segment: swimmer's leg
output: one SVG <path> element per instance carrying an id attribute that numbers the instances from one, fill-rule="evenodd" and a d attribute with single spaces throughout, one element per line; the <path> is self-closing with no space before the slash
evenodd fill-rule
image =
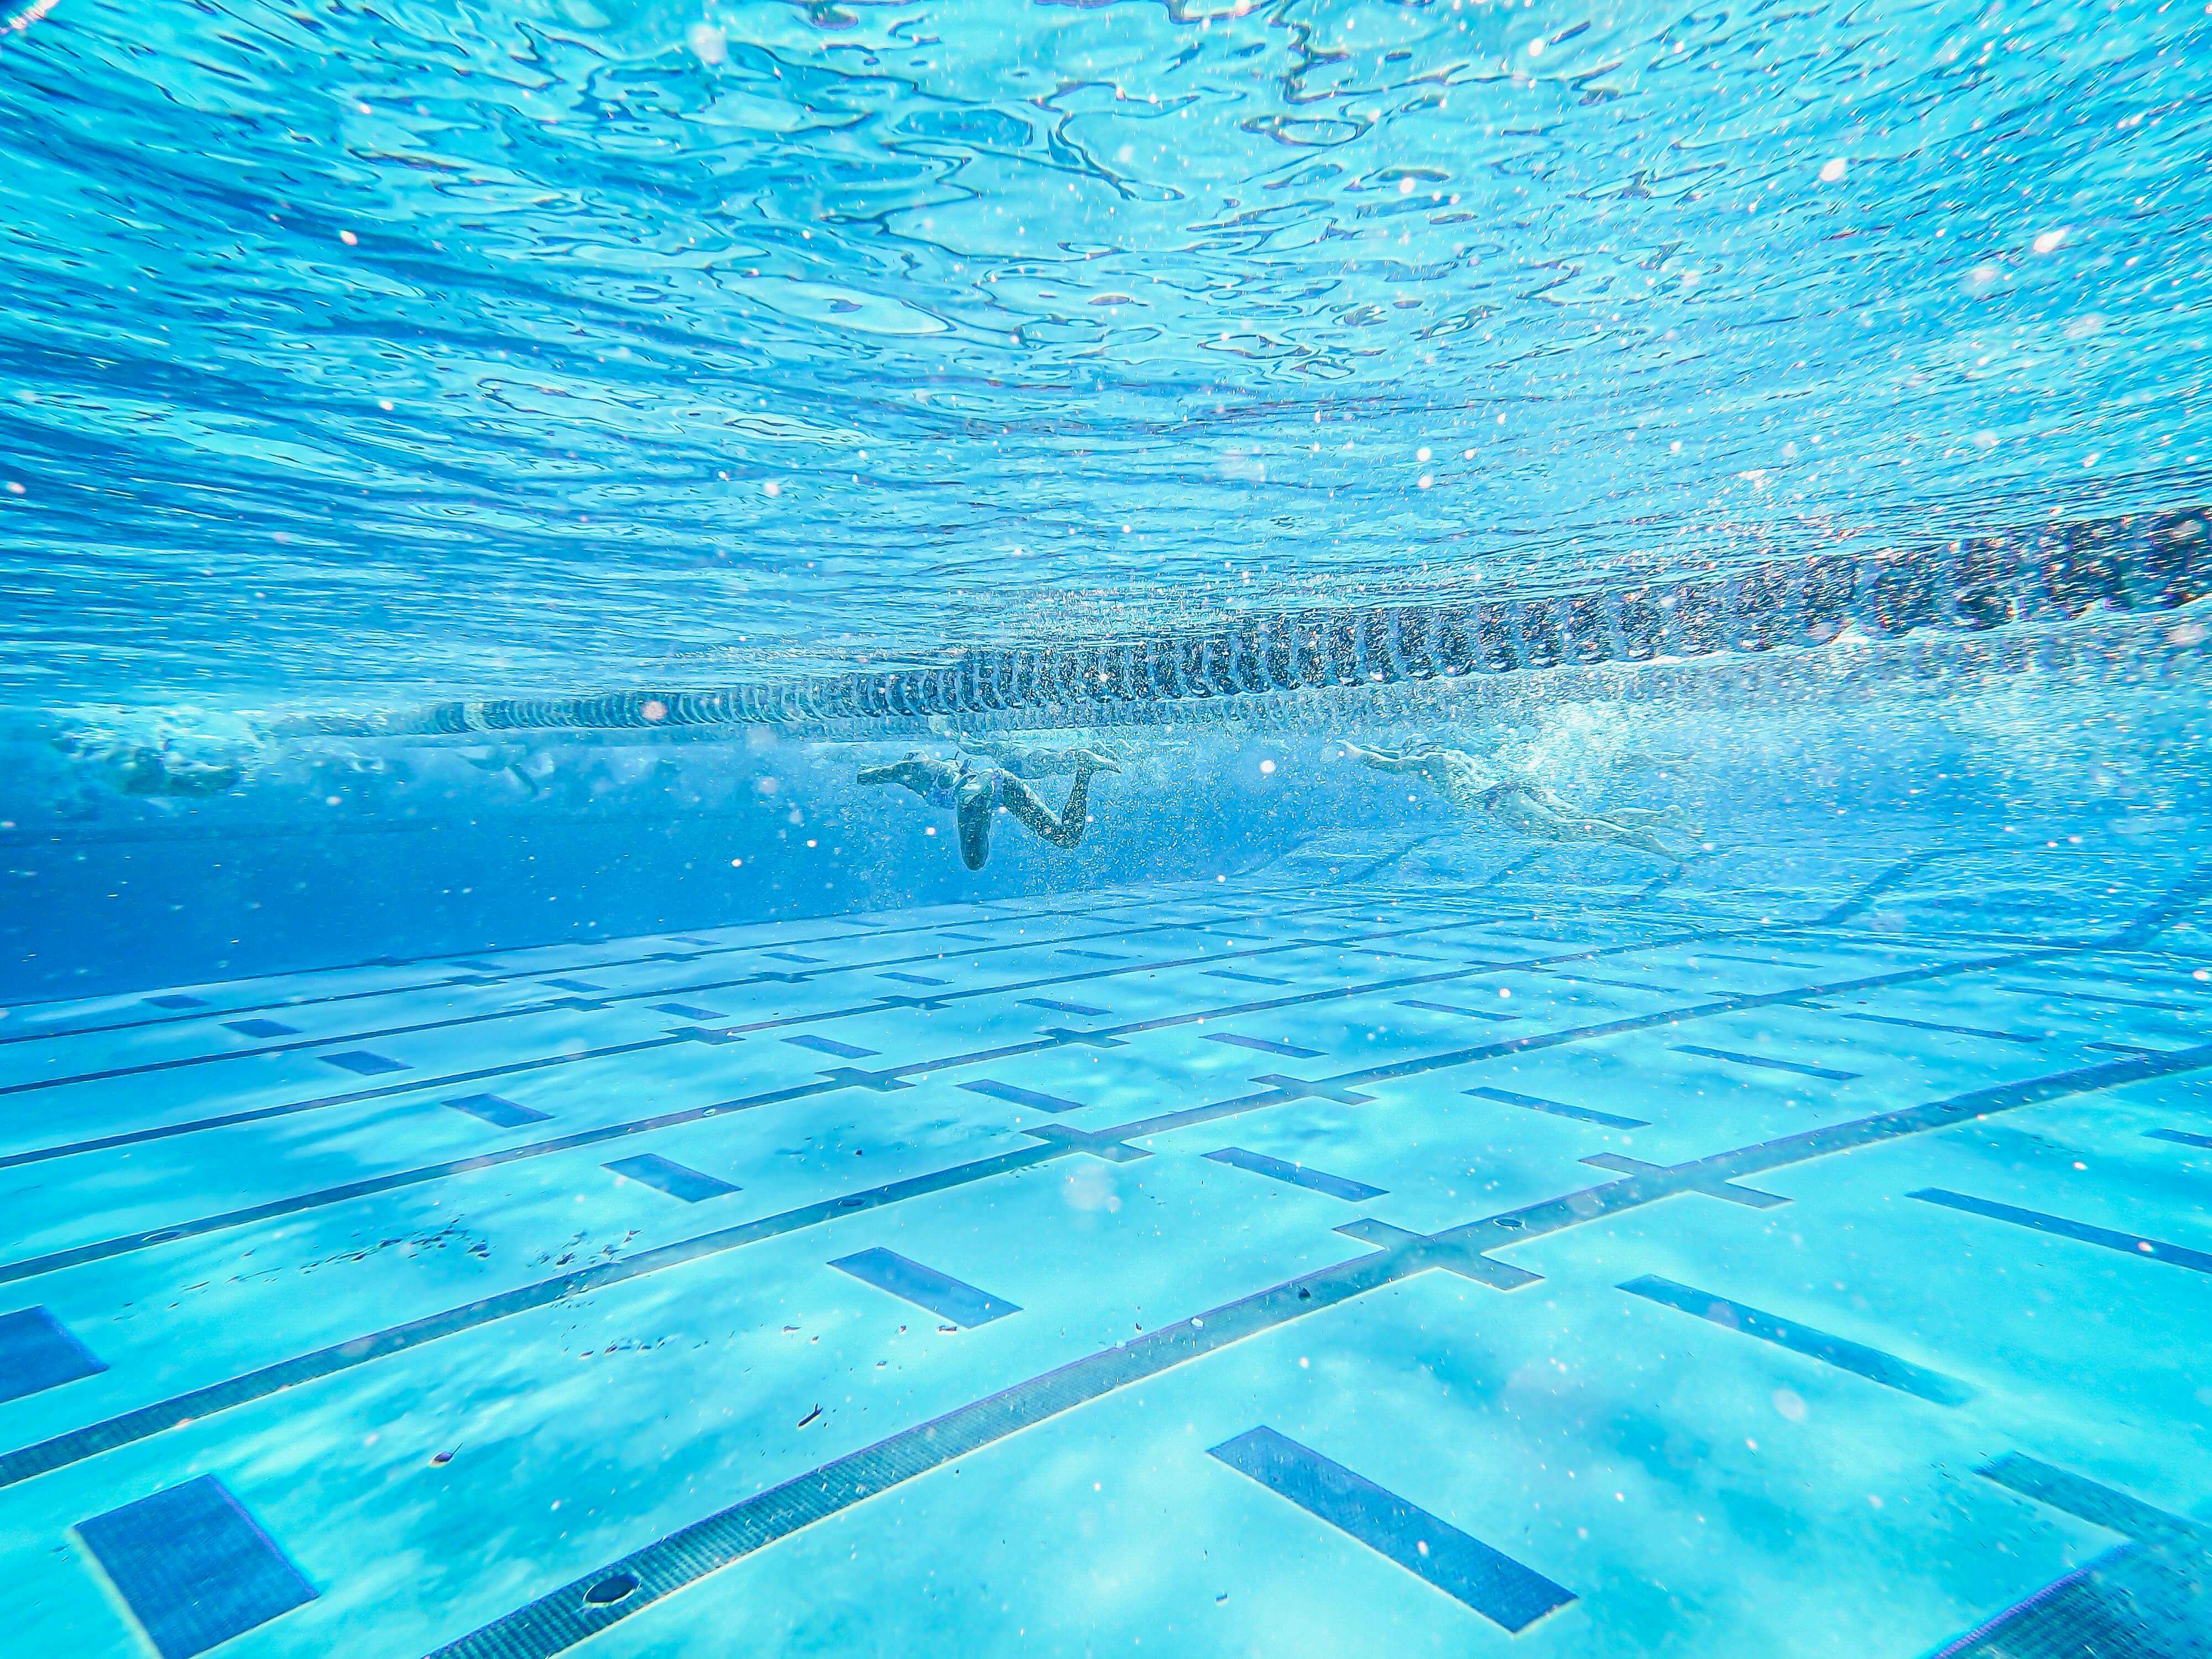
<path id="1" fill-rule="evenodd" d="M 1092 768 L 1079 763 L 1065 807 L 1055 815 L 1037 793 L 1020 779 L 1007 775 L 1003 781 L 1004 799 L 1009 812 L 1041 838 L 1055 846 L 1073 849 L 1081 840 L 1088 823 L 1087 797 Z"/>
<path id="2" fill-rule="evenodd" d="M 856 781 L 864 785 L 897 784 L 920 795 L 927 796 L 935 786 L 951 787 L 960 775 L 958 769 L 951 763 L 912 755 L 899 762 L 862 769 L 856 775 Z"/>
<path id="3" fill-rule="evenodd" d="M 1665 824 L 1675 828 L 1694 840 L 1702 839 L 1702 830 L 1690 821 L 1689 814 L 1677 804 L 1663 809 L 1606 808 L 1606 820 L 1629 829 L 1642 830 Z"/>
<path id="4" fill-rule="evenodd" d="M 994 810 L 992 803 L 993 791 L 989 779 L 971 774 L 957 792 L 955 805 L 957 836 L 963 863 L 969 871 L 980 871 L 988 860 Z M 1004 781 L 1010 791 L 1018 781 L 1009 775 Z"/>
<path id="5" fill-rule="evenodd" d="M 1679 866 L 1686 862 L 1683 856 L 1671 849 L 1645 829 L 1632 828 L 1602 819 L 1561 820 L 1565 838 L 1582 839 L 1626 846 L 1649 852 Z"/>
<path id="6" fill-rule="evenodd" d="M 1498 804 L 1501 818 L 1532 836 L 1559 842 L 1589 842 L 1624 845 L 1643 849 L 1678 865 L 1686 861 L 1645 830 L 1602 819 L 1559 812 L 1523 788 Z"/>
<path id="7" fill-rule="evenodd" d="M 1640 829 L 1669 822 L 1678 815 L 1673 810 L 1644 809 L 1630 807 L 1607 808 L 1607 821 L 1629 828 Z"/>

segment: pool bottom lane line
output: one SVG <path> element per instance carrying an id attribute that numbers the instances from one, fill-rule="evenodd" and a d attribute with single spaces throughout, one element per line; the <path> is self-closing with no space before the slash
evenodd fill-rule
<path id="1" fill-rule="evenodd" d="M 571 1582 L 434 1651 L 428 1659 L 548 1659 L 729 1564 L 885 1491 L 1124 1387 L 1426 1270 L 1466 1271 L 1486 1249 L 1519 1242 L 1683 1193 L 1717 1173 L 1753 1174 L 2077 1094 L 2212 1066 L 2212 1044 L 2175 1054 L 2119 1061 L 1992 1088 L 1792 1135 L 1654 1174 L 1640 1175 L 1426 1236 L 1409 1235 L 1357 1258 L 1309 1273 L 1012 1385 L 726 1507 Z M 1510 1268 L 1504 1275 L 1466 1273 L 1491 1283 L 1534 1282 L 1536 1276 Z M 595 1586 L 623 1589 L 614 1599 L 591 1600 Z"/>

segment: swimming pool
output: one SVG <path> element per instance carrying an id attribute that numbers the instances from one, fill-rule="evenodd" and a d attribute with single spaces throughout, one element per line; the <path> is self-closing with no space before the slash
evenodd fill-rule
<path id="1" fill-rule="evenodd" d="M 25 1655 L 1317 1654 L 2185 1656 L 2211 1653 L 2212 865 L 2203 265 L 2206 20 L 2172 10 L 1880 5 L 1707 16 L 1645 6 L 666 7 L 636 0 L 141 8 L 41 0 L 0 10 L 0 1541 Z"/>

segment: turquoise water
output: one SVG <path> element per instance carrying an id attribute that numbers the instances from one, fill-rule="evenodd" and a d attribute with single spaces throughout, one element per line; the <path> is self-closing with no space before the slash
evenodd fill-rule
<path id="1" fill-rule="evenodd" d="M 1814 3 L 1731 13 L 1558 5 L 151 4 L 0 0 L 0 1514 L 12 1656 L 1493 1653 L 2160 1659 L 2212 1655 L 2212 536 L 2203 237 L 2212 17 L 2202 7 Z"/>

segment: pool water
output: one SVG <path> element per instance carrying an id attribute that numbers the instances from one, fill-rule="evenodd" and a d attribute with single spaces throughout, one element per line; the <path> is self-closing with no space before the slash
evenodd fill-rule
<path id="1" fill-rule="evenodd" d="M 1883 0 L 1693 12 L 1638 0 L 1190 0 L 1166 7 L 635 0 L 0 0 L 0 1551 L 8 1659 L 668 1659 L 673 1656 L 1470 1655 L 1768 1659 L 2212 1659 L 2212 268 L 2207 9 Z"/>

